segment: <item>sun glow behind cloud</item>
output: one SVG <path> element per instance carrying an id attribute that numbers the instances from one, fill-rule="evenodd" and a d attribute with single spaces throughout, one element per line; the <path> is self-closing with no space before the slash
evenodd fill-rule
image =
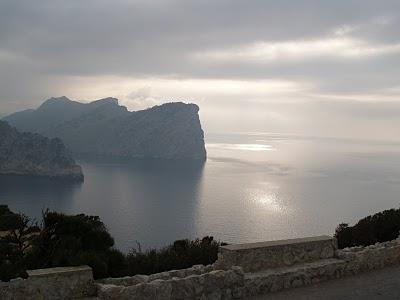
<path id="1" fill-rule="evenodd" d="M 270 62 L 278 60 L 299 60 L 310 59 L 320 57 L 361 58 L 383 54 L 400 53 L 400 43 L 394 44 L 371 44 L 366 41 L 352 38 L 342 37 L 335 37 L 326 39 L 287 41 L 281 42 L 266 42 L 262 41 L 236 48 L 201 52 L 194 53 L 195 58 L 200 59 L 222 61 L 231 61 L 266 62 Z M 353 30 L 349 27 L 340 28 L 336 33 L 339 35 L 343 35 Z"/>
<path id="2" fill-rule="evenodd" d="M 199 103 L 208 99 L 221 99 L 226 97 L 243 99 L 244 96 L 248 100 L 254 100 L 258 99 L 264 101 L 269 98 L 271 102 L 279 100 L 282 96 L 293 95 L 298 95 L 305 92 L 312 87 L 306 82 L 300 82 L 276 79 L 264 80 L 205 79 L 154 78 L 146 78 L 140 79 L 127 77 L 111 76 L 83 77 L 79 76 L 72 76 L 62 83 L 66 87 L 64 92 L 72 98 L 81 99 L 93 99 L 100 98 L 107 95 L 119 98 L 122 104 L 133 110 L 140 109 L 167 101 L 184 101 L 189 102 L 194 101 Z"/>
<path id="3" fill-rule="evenodd" d="M 342 1 L 253 1 L 250 5 L 242 1 L 118 1 L 90 6 L 82 2 L 68 1 L 54 5 L 54 1 L 45 0 L 34 2 L 11 1 L 0 5 L 0 91 L 0 114 L 6 114 L 29 108 L 36 108 L 47 98 L 64 95 L 79 101 L 89 101 L 106 97 L 115 97 L 130 110 L 137 110 L 171 101 L 194 102 L 200 106 L 200 116 L 205 133 L 213 132 L 258 131 L 293 132 L 314 135 L 384 137 L 398 139 L 400 102 L 399 73 L 400 42 L 398 31 L 400 20 L 400 2 L 395 0 L 380 2 L 372 0 Z"/>

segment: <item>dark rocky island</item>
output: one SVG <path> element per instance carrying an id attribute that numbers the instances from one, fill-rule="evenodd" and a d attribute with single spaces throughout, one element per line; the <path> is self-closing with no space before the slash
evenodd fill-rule
<path id="1" fill-rule="evenodd" d="M 0 121 L 0 174 L 35 176 L 43 176 L 52 178 L 76 181 L 83 181 L 84 177 L 80 166 L 76 164 L 74 160 L 60 139 L 55 138 L 51 139 L 34 133 L 20 132 L 3 121 Z"/>
<path id="2" fill-rule="evenodd" d="M 150 108 L 145 110 L 130 112 L 124 106 L 120 106 L 116 98 L 107 98 L 88 103 L 82 103 L 71 100 L 65 97 L 47 99 L 38 109 L 18 112 L 4 118 L 8 122 L 19 130 L 36 132 L 51 138 L 56 137 L 61 138 L 65 145 L 75 153 L 81 155 L 91 155 L 136 158 L 186 159 L 204 161 L 206 157 L 203 132 L 198 115 L 199 108 L 196 104 L 174 103 L 168 103 Z"/>

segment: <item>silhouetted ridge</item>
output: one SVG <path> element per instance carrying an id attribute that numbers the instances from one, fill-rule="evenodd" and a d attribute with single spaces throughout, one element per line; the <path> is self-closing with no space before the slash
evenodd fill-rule
<path id="1" fill-rule="evenodd" d="M 124 106 L 120 106 L 116 98 L 105 98 L 89 103 L 82 103 L 71 100 L 65 97 L 47 99 L 37 110 L 24 111 L 12 114 L 4 119 L 17 128 L 24 131 L 33 131 L 49 137 L 59 137 L 74 153 L 92 155 L 118 156 L 134 158 L 156 158 L 205 160 L 206 156 L 203 133 L 198 114 L 199 108 L 196 104 L 174 103 L 168 103 L 140 111 L 130 112 Z"/>

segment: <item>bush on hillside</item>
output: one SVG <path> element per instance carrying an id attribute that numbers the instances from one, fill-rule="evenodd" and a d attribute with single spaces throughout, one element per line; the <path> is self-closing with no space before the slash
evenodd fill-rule
<path id="1" fill-rule="evenodd" d="M 83 214 L 75 215 L 67 215 L 55 212 L 45 211 L 43 214 L 43 223 L 40 234 L 34 241 L 32 245 L 32 249 L 27 256 L 27 267 L 32 269 L 65 266 L 73 266 L 86 264 L 92 267 L 95 278 L 99 278 L 117 275 L 110 271 L 115 269 L 110 265 L 110 257 L 124 256 L 113 248 L 115 242 L 98 216 L 88 216 Z"/>
<path id="2" fill-rule="evenodd" d="M 13 213 L 6 205 L 0 205 L 0 281 L 6 281 L 16 277 L 26 277 L 24 256 L 30 246 L 30 244 L 36 236 L 36 232 L 39 230 L 30 219 L 30 218 L 22 214 Z"/>
<path id="3" fill-rule="evenodd" d="M 357 246 L 365 246 L 381 242 L 389 241 L 398 238 L 400 231 L 400 209 L 389 209 L 366 217 L 358 221 L 354 226 L 350 226 L 344 223 L 339 225 L 336 229 L 335 236 L 338 241 L 338 247 L 341 248 Z"/>
<path id="4" fill-rule="evenodd" d="M 159 250 L 154 249 L 143 252 L 139 250 L 132 250 L 127 256 L 114 248 L 114 241 L 99 217 L 81 214 L 77 215 L 67 215 L 60 213 L 48 211 L 44 212 L 41 227 L 36 226 L 29 218 L 22 214 L 16 214 L 9 210 L 7 206 L 0 206 L 0 231 L 10 233 L 0 238 L 0 280 L 7 281 L 18 276 L 24 277 L 27 269 L 32 269 L 67 266 L 88 265 L 92 267 L 95 278 L 116 277 L 139 274 L 150 274 L 175 269 L 187 268 L 197 264 L 212 264 L 217 258 L 218 248 L 220 244 L 211 237 L 193 240 L 178 240 L 171 245 Z"/>
<path id="5" fill-rule="evenodd" d="M 144 252 L 133 249 L 127 256 L 128 272 L 130 276 L 137 274 L 148 274 L 157 273 L 170 270 L 187 268 L 197 264 L 201 264 L 206 265 L 214 263 L 217 259 L 218 249 L 221 244 L 213 239 L 213 237 L 207 236 L 201 239 L 189 240 L 188 239 L 176 241 L 172 244 L 159 250 L 155 249 L 151 249 Z"/>

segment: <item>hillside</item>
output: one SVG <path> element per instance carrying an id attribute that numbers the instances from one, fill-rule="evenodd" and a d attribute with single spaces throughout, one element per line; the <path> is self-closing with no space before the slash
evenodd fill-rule
<path id="1" fill-rule="evenodd" d="M 35 176 L 43 176 L 60 179 L 65 179 L 77 181 L 83 181 L 83 176 L 81 166 L 77 165 L 60 139 L 55 138 L 51 139 L 42 136 L 38 134 L 28 133 L 21 133 L 4 121 L 0 121 L 0 174 L 24 175 Z"/>
<path id="2" fill-rule="evenodd" d="M 204 160 L 206 156 L 204 137 L 199 118 L 197 105 L 180 103 L 168 103 L 141 111 L 129 112 L 124 106 L 120 106 L 116 98 L 107 98 L 85 104 L 71 100 L 65 97 L 47 99 L 37 110 L 27 110 L 13 114 L 4 118 L 8 122 L 20 130 L 36 132 L 49 137 L 56 137 L 61 138 L 68 148 L 77 154 L 115 156 L 135 158 L 155 158 Z"/>

